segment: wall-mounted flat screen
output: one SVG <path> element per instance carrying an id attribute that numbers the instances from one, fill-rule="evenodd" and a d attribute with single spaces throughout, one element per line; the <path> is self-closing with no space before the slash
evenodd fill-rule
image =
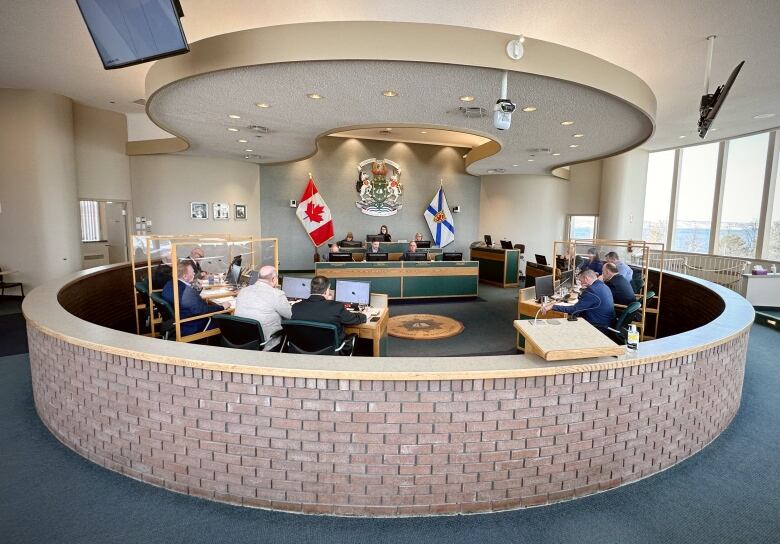
<path id="1" fill-rule="evenodd" d="M 189 48 L 180 21 L 181 10 L 178 0 L 76 0 L 79 8 L 105 69 L 115 69 L 188 52 Z"/>

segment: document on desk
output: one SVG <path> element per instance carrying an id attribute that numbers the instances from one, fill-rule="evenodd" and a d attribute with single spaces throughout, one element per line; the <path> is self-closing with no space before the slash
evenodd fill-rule
<path id="1" fill-rule="evenodd" d="M 225 297 L 213 298 L 210 302 L 218 304 L 222 304 L 226 302 L 230 303 L 230 308 L 235 308 L 235 297 L 231 296 L 227 296 Z"/>

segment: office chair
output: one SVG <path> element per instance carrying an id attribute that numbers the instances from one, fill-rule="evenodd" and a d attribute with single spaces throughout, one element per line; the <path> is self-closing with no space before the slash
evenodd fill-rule
<path id="1" fill-rule="evenodd" d="M 641 307 L 641 302 L 635 301 L 628 305 L 621 313 L 617 320 L 614 328 L 608 328 L 614 341 L 619 344 L 624 345 L 626 344 L 627 340 L 628 327 L 634 320 L 635 315 Z"/>
<path id="2" fill-rule="evenodd" d="M 24 299 L 24 295 L 23 284 L 20 282 L 7 282 L 3 280 L 4 276 L 0 274 L 0 297 L 4 296 L 4 291 L 11 288 L 20 287 L 21 295 Z M 0 267 L 0 273 L 2 270 Z"/>
<path id="3" fill-rule="evenodd" d="M 655 297 L 655 292 L 653 291 L 648 291 L 646 294 L 645 299 L 645 303 L 649 302 L 651 300 Z"/>
<path id="4" fill-rule="evenodd" d="M 158 293 L 151 293 L 150 296 L 157 310 L 160 313 L 162 320 L 160 324 L 160 334 L 163 339 L 167 340 L 171 338 L 171 332 L 175 332 L 175 321 L 173 309 L 169 303 Z"/>
<path id="5" fill-rule="evenodd" d="M 353 355 L 357 334 L 350 334 L 346 336 L 344 341 L 340 343 L 337 325 L 333 324 L 301 320 L 283 320 L 282 324 L 286 337 L 284 351 L 291 353 L 319 355 Z"/>
<path id="6" fill-rule="evenodd" d="M 520 253 L 524 253 L 525 251 L 525 245 L 523 244 L 514 244 L 514 249 L 516 249 L 520 250 Z"/>
<path id="7" fill-rule="evenodd" d="M 217 325 L 220 330 L 219 342 L 222 347 L 227 347 L 236 349 L 255 350 L 262 350 L 269 341 L 273 338 L 279 337 L 284 333 L 281 330 L 276 333 L 266 340 L 260 323 L 256 320 L 225 314 L 212 316 L 212 319 Z M 282 344 L 280 343 L 278 348 L 274 347 L 274 351 L 278 351 Z"/>

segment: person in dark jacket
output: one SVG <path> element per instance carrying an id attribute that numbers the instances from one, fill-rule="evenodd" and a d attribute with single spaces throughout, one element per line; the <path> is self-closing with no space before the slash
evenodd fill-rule
<path id="1" fill-rule="evenodd" d="M 628 305 L 636 301 L 635 293 L 627 279 L 619 273 L 618 268 L 614 263 L 606 262 L 603 268 L 603 280 L 612 293 L 615 304 Z"/>
<path id="2" fill-rule="evenodd" d="M 343 329 L 344 325 L 355 325 L 367 322 L 369 312 L 352 312 L 346 309 L 343 303 L 333 300 L 333 292 L 330 288 L 330 280 L 323 276 L 315 276 L 311 282 L 311 294 L 308 299 L 302 300 L 292 306 L 292 319 L 329 323 L 336 325 L 338 329 L 340 342 L 344 340 L 345 335 Z"/>
<path id="3" fill-rule="evenodd" d="M 615 321 L 614 303 L 611 292 L 607 286 L 601 281 L 593 270 L 584 270 L 579 274 L 580 283 L 585 289 L 581 292 L 578 302 L 572 306 L 550 303 L 542 307 L 543 314 L 552 309 L 562 313 L 579 315 L 602 332 L 607 334 L 607 328 L 612 326 Z"/>
<path id="4" fill-rule="evenodd" d="M 178 267 L 178 285 L 179 319 L 184 319 L 195 316 L 219 311 L 230 308 L 229 302 L 220 305 L 210 304 L 202 299 L 199 293 L 189 284 L 195 279 L 195 273 L 190 261 L 183 261 Z M 185 336 L 210 329 L 215 328 L 215 323 L 207 318 L 190 321 L 181 324 L 181 335 Z M 165 285 L 162 292 L 162 296 L 171 306 L 175 313 L 174 300 L 173 281 L 169 280 Z"/>
<path id="5" fill-rule="evenodd" d="M 587 250 L 589 260 L 582 265 L 581 269 L 585 270 L 589 269 L 594 271 L 598 277 L 601 275 L 603 270 L 603 261 L 600 260 L 600 256 L 598 251 L 596 247 L 592 247 Z"/>
<path id="6" fill-rule="evenodd" d="M 381 225 L 379 232 L 377 236 L 383 236 L 384 238 L 384 242 L 391 242 L 392 238 L 390 234 L 386 225 Z"/>

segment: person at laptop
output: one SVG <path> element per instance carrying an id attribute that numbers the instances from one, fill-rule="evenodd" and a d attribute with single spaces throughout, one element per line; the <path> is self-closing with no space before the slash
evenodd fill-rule
<path id="1" fill-rule="evenodd" d="M 263 349 L 265 351 L 277 351 L 281 341 L 281 337 L 271 337 L 277 332 L 282 330 L 281 320 L 291 318 L 292 312 L 291 306 L 284 292 L 278 288 L 279 284 L 277 271 L 273 266 L 267 265 L 260 268 L 257 282 L 242 289 L 239 293 L 236 300 L 235 316 L 253 319 L 260 323 L 265 338 L 267 342 Z"/>
<path id="2" fill-rule="evenodd" d="M 195 273 L 191 263 L 184 260 L 178 267 L 178 280 L 179 318 L 183 319 L 209 313 L 230 309 L 229 301 L 219 305 L 211 304 L 203 300 L 195 289 L 190 285 L 195 279 Z M 207 318 L 190 321 L 181 324 L 181 335 L 185 336 L 206 330 L 215 328 L 216 324 Z M 174 308 L 173 280 L 169 280 L 164 286 L 161 296 Z"/>
<path id="3" fill-rule="evenodd" d="M 347 232 L 344 239 L 338 242 L 339 247 L 340 246 L 344 246 L 343 242 L 352 242 L 354 241 L 354 237 L 352 232 Z"/>
<path id="4" fill-rule="evenodd" d="M 585 270 L 588 269 L 593 270 L 598 277 L 602 274 L 603 266 L 603 261 L 600 260 L 599 251 L 594 247 L 592 247 L 587 250 L 588 260 L 581 266 L 581 270 Z"/>
<path id="5" fill-rule="evenodd" d="M 368 253 L 382 253 L 382 251 L 380 247 L 380 242 L 376 240 L 373 240 L 367 250 Z"/>
<path id="6" fill-rule="evenodd" d="M 370 314 L 370 309 L 360 312 L 352 312 L 346 309 L 343 303 L 334 300 L 334 294 L 330 287 L 330 279 L 318 275 L 311 280 L 311 294 L 308 299 L 302 300 L 292 307 L 292 319 L 331 323 L 338 327 L 340 343 L 344 340 L 343 326 L 348 325 L 356 325 L 366 322 Z"/>
<path id="7" fill-rule="evenodd" d="M 409 260 L 414 260 L 413 256 L 409 255 L 417 252 L 417 244 L 415 241 L 411 241 L 408 245 L 407 251 L 403 253 L 402 260 L 406 261 Z"/>
<path id="8" fill-rule="evenodd" d="M 593 270 L 582 270 L 579 275 L 580 283 L 583 289 L 576 304 L 572 305 L 559 305 L 551 302 L 541 307 L 542 315 L 551 310 L 580 316 L 603 333 L 607 335 L 607 329 L 612 326 L 615 320 L 614 301 L 610 289 L 601 281 Z"/>
<path id="9" fill-rule="evenodd" d="M 634 292 L 628 280 L 618 272 L 618 268 L 614 263 L 606 262 L 603 268 L 602 277 L 604 282 L 611 292 L 615 303 L 627 306 L 636 300 Z"/>
<path id="10" fill-rule="evenodd" d="M 633 278 L 633 271 L 630 266 L 625 263 L 626 262 L 621 261 L 619 256 L 615 251 L 611 251 L 606 254 L 605 259 L 606 262 L 614 264 L 617 268 L 619 274 L 622 276 L 630 283 Z"/>
<path id="11" fill-rule="evenodd" d="M 391 242 L 392 238 L 390 234 L 389 235 L 388 227 L 385 225 L 381 225 L 379 232 L 377 236 L 381 236 L 384 238 L 383 242 Z"/>

